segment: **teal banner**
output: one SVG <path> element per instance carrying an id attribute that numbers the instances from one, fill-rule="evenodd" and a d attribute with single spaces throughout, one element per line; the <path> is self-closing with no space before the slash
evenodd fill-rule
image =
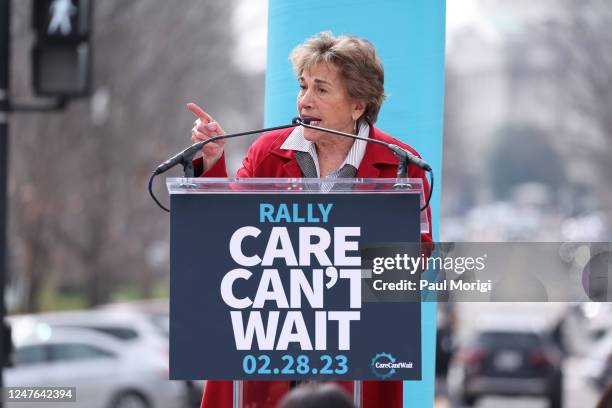
<path id="1" fill-rule="evenodd" d="M 444 76 L 445 0 L 389 0 L 373 1 L 353 0 L 323 1 L 269 0 L 268 50 L 265 100 L 265 124 L 270 125 L 287 122 L 288 118 L 296 116 L 296 98 L 298 87 L 288 57 L 291 50 L 309 37 L 321 31 L 332 31 L 333 35 L 350 34 L 368 39 L 377 49 L 385 68 L 385 88 L 388 98 L 382 108 L 376 126 L 414 147 L 434 169 L 436 182 L 431 203 L 434 240 L 438 238 L 442 148 Z M 436 303 L 424 303 L 422 309 L 422 381 L 406 382 L 404 388 L 404 407 L 433 407 L 434 386 Z"/>

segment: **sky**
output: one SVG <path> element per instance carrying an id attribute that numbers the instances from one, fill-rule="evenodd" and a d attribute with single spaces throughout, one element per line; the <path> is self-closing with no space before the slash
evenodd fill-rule
<path id="1" fill-rule="evenodd" d="M 258 73 L 265 70 L 266 62 L 267 32 L 267 0 L 238 0 L 232 18 L 232 28 L 236 36 L 237 43 L 234 55 L 234 63 L 241 69 L 247 72 Z"/>

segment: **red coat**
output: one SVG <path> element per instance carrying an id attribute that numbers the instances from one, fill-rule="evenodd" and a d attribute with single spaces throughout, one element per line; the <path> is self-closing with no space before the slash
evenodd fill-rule
<path id="1" fill-rule="evenodd" d="M 291 128 L 264 134 L 253 143 L 243 161 L 242 166 L 237 172 L 236 177 L 245 178 L 255 177 L 268 178 L 299 178 L 303 175 L 292 150 L 284 150 L 280 148 L 291 132 Z M 398 159 L 386 147 L 373 143 L 368 143 L 365 154 L 356 173 L 356 178 L 396 178 Z M 401 381 L 363 381 L 363 408 L 401 408 L 403 404 L 403 386 Z M 289 389 L 289 381 L 248 381 L 245 387 L 244 402 L 253 401 L 260 401 L 260 405 L 256 405 L 255 408 L 275 408 L 279 400 Z M 208 381 L 200 408 L 232 408 L 232 381 Z M 380 130 L 370 127 L 370 138 L 376 139 L 401 146 L 418 156 L 417 152 L 411 147 L 397 140 Z M 205 177 L 227 177 L 225 160 L 223 156 L 214 167 L 201 176 Z M 426 197 L 429 193 L 429 186 L 423 170 L 411 164 L 408 168 L 408 178 L 423 178 Z M 193 161 L 195 174 L 202 174 L 202 158 Z M 340 385 L 352 393 L 353 381 L 339 381 Z M 422 242 L 432 242 L 432 237 L 430 233 L 421 235 Z M 427 217 L 431 220 L 430 208 L 427 208 Z"/>

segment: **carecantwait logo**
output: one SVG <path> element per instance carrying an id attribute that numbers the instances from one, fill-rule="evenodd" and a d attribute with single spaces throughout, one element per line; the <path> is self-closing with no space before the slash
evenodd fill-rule
<path id="1" fill-rule="evenodd" d="M 371 363 L 371 367 L 372 371 L 378 378 L 382 380 L 390 378 L 396 373 L 396 369 L 413 369 L 413 362 L 397 362 L 396 358 L 389 353 L 381 352 L 383 353 L 378 353 L 372 358 Z"/>
<path id="2" fill-rule="evenodd" d="M 389 378 L 396 373 L 396 369 L 389 366 L 397 361 L 391 354 L 382 352 L 384 353 L 378 353 L 371 361 L 371 367 L 372 371 L 377 377 L 381 379 L 385 379 Z"/>

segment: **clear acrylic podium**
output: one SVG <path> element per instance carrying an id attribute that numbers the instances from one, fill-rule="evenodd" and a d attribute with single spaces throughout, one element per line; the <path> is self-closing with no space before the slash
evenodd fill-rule
<path id="1" fill-rule="evenodd" d="M 377 212 L 398 211 L 385 208 L 390 194 L 413 203 L 404 207 L 401 216 L 410 226 L 403 231 L 396 231 L 395 225 L 381 225 L 382 231 L 389 231 L 389 241 L 419 241 L 421 233 L 429 233 L 430 226 L 426 211 L 418 211 L 426 203 L 421 179 L 329 179 L 323 178 L 293 179 L 251 178 L 247 179 L 227 178 L 168 178 L 166 183 L 171 197 L 171 291 L 170 295 L 171 313 L 171 358 L 170 375 L 172 379 L 191 379 L 228 380 L 233 377 L 226 373 L 206 373 L 202 366 L 209 367 L 208 360 L 193 358 L 198 349 L 194 348 L 189 352 L 190 344 L 184 344 L 187 337 L 180 334 L 182 328 L 189 325 L 175 320 L 182 319 L 187 306 L 197 310 L 206 310 L 206 305 L 196 303 L 202 300 L 198 297 L 186 295 L 182 289 L 191 283 L 181 282 L 178 277 L 189 267 L 189 260 L 184 261 L 191 251 L 182 252 L 183 243 L 190 243 L 203 235 L 190 229 L 198 229 L 196 219 L 210 217 L 210 208 L 214 209 L 214 216 L 218 223 L 216 229 L 223 228 L 223 218 L 230 219 L 232 215 L 227 208 L 215 208 L 216 198 L 238 195 L 245 201 L 273 196 L 282 196 L 284 200 L 294 196 L 312 195 L 320 198 L 324 194 L 328 200 L 354 195 L 353 224 L 358 225 L 363 222 L 377 223 Z M 277 376 L 258 379 L 233 380 L 231 400 L 234 408 L 262 408 L 273 406 L 297 383 L 313 378 L 290 378 Z M 372 408 L 376 405 L 362 403 L 367 400 L 360 378 L 321 378 L 321 380 L 340 381 L 345 389 L 351 388 L 356 407 Z M 360 207 L 360 197 L 371 196 L 375 205 L 374 210 Z M 205 203 L 211 207 L 199 212 L 199 203 Z M 228 352 L 236 352 L 231 343 L 225 342 Z M 266 392 L 259 392 L 253 388 L 262 387 L 267 381 Z M 380 240 L 387 237 L 384 233 L 376 237 Z M 201 243 L 201 252 L 206 250 L 206 245 Z M 273 386 L 269 380 L 277 381 L 278 386 Z M 347 386 L 352 381 L 352 387 Z"/>

